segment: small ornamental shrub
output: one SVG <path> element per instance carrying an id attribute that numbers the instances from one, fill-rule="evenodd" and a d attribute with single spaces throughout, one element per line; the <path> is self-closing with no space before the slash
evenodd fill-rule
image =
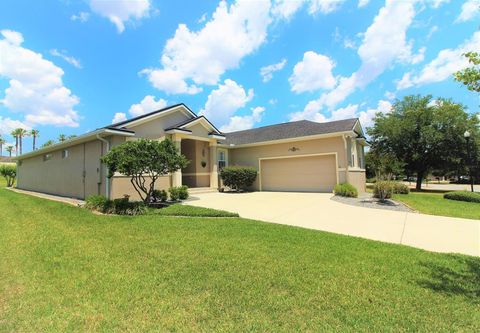
<path id="1" fill-rule="evenodd" d="M 408 194 L 410 193 L 410 189 L 406 184 L 398 182 L 394 182 L 394 188 L 393 190 L 395 194 Z"/>
<path id="2" fill-rule="evenodd" d="M 237 191 L 243 190 L 252 185 L 255 180 L 257 176 L 257 172 L 255 168 L 251 167 L 233 166 L 223 168 L 220 172 L 220 176 L 223 181 L 224 185 L 229 187 Z"/>
<path id="3" fill-rule="evenodd" d="M 348 183 L 340 183 L 342 184 L 338 184 L 334 187 L 334 191 L 335 195 L 346 197 L 358 197 L 358 190 L 352 185 Z"/>
<path id="4" fill-rule="evenodd" d="M 180 200 L 184 200 L 188 199 L 189 195 L 188 188 L 188 186 L 184 185 L 182 186 L 180 186 L 178 190 L 179 198 Z"/>
<path id="5" fill-rule="evenodd" d="M 168 189 L 169 193 L 171 202 L 172 201 L 178 201 L 180 197 L 179 191 L 179 187 L 172 187 Z"/>
<path id="6" fill-rule="evenodd" d="M 147 208 L 145 204 L 141 201 L 135 202 L 130 202 L 128 197 L 123 198 L 119 199 L 109 200 L 103 196 L 99 195 L 95 195 L 87 198 L 85 206 L 87 209 L 94 210 L 107 214 L 128 215 L 132 216 L 145 214 L 147 212 Z"/>
<path id="7" fill-rule="evenodd" d="M 456 192 L 449 192 L 444 194 L 445 199 L 461 201 L 477 203 L 480 203 L 480 193 L 478 192 L 458 191 L 454 191 Z"/>
<path id="8" fill-rule="evenodd" d="M 100 195 L 93 195 L 86 198 L 85 208 L 92 210 L 96 210 L 102 212 L 107 208 L 107 204 L 109 200 L 104 196 Z"/>
<path id="9" fill-rule="evenodd" d="M 379 199 L 383 201 L 384 200 L 389 199 L 391 198 L 394 191 L 394 182 L 390 181 L 379 181 L 374 184 L 373 192 L 374 190 L 374 197 Z"/>
<path id="10" fill-rule="evenodd" d="M 164 190 L 154 190 L 153 193 L 153 197 L 154 201 L 159 201 L 163 202 L 167 201 L 168 197 L 168 195 L 166 191 Z"/>
<path id="11" fill-rule="evenodd" d="M 7 187 L 12 187 L 15 181 L 17 173 L 16 166 L 14 165 L 10 165 L 2 164 L 4 165 L 0 165 L 0 175 L 5 178 L 7 183 Z"/>

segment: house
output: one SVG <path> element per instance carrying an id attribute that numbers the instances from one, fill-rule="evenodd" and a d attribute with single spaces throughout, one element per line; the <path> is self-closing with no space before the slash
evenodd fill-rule
<path id="1" fill-rule="evenodd" d="M 15 165 L 15 160 L 14 162 L 13 158 L 9 157 L 0 156 L 0 165 L 4 164 Z"/>
<path id="2" fill-rule="evenodd" d="M 364 147 L 366 142 L 358 119 L 349 119 L 324 123 L 319 123 L 303 120 L 229 133 L 221 133 L 205 116 L 198 116 L 183 104 L 177 104 L 154 112 L 104 127 L 66 141 L 22 155 L 17 158 L 18 172 L 17 188 L 82 199 L 95 194 L 102 194 L 112 198 L 121 197 L 126 194 L 137 197 L 128 177 L 118 174 L 109 179 L 106 168 L 99 159 L 113 147 L 126 141 L 141 138 L 159 140 L 170 138 L 181 152 L 191 161 L 187 167 L 157 180 L 156 188 L 163 189 L 173 186 L 186 185 L 191 188 L 200 187 L 219 188 L 219 168 L 228 165 L 254 166 L 258 171 L 258 176 L 252 188 L 259 191 L 296 191 L 331 192 L 335 184 L 348 181 L 361 191 L 365 191 Z"/>

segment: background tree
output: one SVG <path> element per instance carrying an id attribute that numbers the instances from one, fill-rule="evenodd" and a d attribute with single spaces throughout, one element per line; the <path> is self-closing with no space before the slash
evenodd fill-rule
<path id="1" fill-rule="evenodd" d="M 32 136 L 32 150 L 35 150 L 36 148 L 36 140 L 39 136 L 39 130 L 33 129 L 30 132 L 30 136 Z"/>
<path id="2" fill-rule="evenodd" d="M 176 171 L 187 166 L 188 162 L 185 156 L 181 155 L 171 140 L 156 141 L 142 139 L 134 141 L 128 141 L 115 147 L 100 160 L 107 165 L 110 179 L 117 172 L 130 177 L 131 183 L 141 198 L 145 202 L 149 202 L 155 188 L 155 182 L 160 177 Z"/>
<path id="3" fill-rule="evenodd" d="M 17 173 L 15 165 L 11 165 L 5 164 L 4 165 L 0 165 L 0 176 L 4 177 L 6 181 L 7 185 L 7 187 L 12 187 L 14 184 Z"/>
<path id="4" fill-rule="evenodd" d="M 18 156 L 18 152 L 21 156 L 22 153 L 23 143 L 23 138 L 28 135 L 28 131 L 22 128 L 18 128 L 11 132 L 11 134 L 15 137 L 16 141 L 16 150 L 15 150 Z"/>
<path id="5" fill-rule="evenodd" d="M 67 138 L 65 134 L 59 134 L 58 139 L 59 142 L 62 142 L 66 140 Z"/>
<path id="6" fill-rule="evenodd" d="M 12 152 L 14 148 L 14 147 L 10 145 L 6 147 L 6 151 L 9 153 L 9 157 L 12 157 Z"/>
<path id="7" fill-rule="evenodd" d="M 374 177 L 378 180 L 392 180 L 396 176 L 402 175 L 404 172 L 404 164 L 400 161 L 391 153 L 386 153 L 382 154 L 376 150 L 369 150 L 365 155 L 365 160 L 367 177 L 370 178 Z"/>
<path id="8" fill-rule="evenodd" d="M 43 144 L 42 144 L 41 148 L 44 148 L 52 145 L 56 143 L 55 142 L 54 140 L 49 140 L 47 141 Z"/>
<path id="9" fill-rule="evenodd" d="M 19 131 L 20 129 L 18 128 L 16 129 L 14 129 L 11 133 L 11 137 L 12 135 L 15 139 L 15 150 L 16 154 L 18 154 L 19 148 Z"/>
<path id="10" fill-rule="evenodd" d="M 3 156 L 3 146 L 6 142 L 5 139 L 3 139 L 0 135 L 0 157 Z"/>
<path id="11" fill-rule="evenodd" d="M 77 137 L 77 135 L 73 134 L 74 135 L 70 135 L 66 138 L 69 140 Z"/>
<path id="12" fill-rule="evenodd" d="M 454 79 L 462 83 L 466 86 L 468 90 L 478 92 L 480 93 L 480 54 L 476 52 L 468 52 L 464 54 L 464 55 L 472 66 L 459 71 L 454 74 Z"/>
<path id="13" fill-rule="evenodd" d="M 404 174 L 417 176 L 416 189 L 420 190 L 424 179 L 432 169 L 441 169 L 446 170 L 451 169 L 458 165 L 459 161 L 464 160 L 466 148 L 463 133 L 468 129 L 478 138 L 478 125 L 479 121 L 476 115 L 469 115 L 461 104 L 454 103 L 450 100 L 442 99 L 432 102 L 432 96 L 407 96 L 395 102 L 391 113 L 377 115 L 374 120 L 374 126 L 366 130 L 371 137 L 371 150 L 379 155 L 391 155 L 404 164 Z"/>

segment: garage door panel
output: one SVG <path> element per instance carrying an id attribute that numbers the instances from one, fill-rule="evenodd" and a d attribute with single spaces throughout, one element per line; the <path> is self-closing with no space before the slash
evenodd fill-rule
<path id="1" fill-rule="evenodd" d="M 323 155 L 319 156 L 315 156 L 288 158 L 270 159 L 261 160 L 261 174 L 262 190 L 267 191 L 290 191 L 313 192 L 331 192 L 336 183 L 336 161 L 334 155 Z"/>

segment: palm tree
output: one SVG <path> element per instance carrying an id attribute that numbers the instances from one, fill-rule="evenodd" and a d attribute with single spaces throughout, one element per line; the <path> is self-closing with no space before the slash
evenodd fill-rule
<path id="1" fill-rule="evenodd" d="M 56 143 L 52 140 L 49 140 L 45 142 L 41 147 L 42 148 L 53 145 L 54 144 Z"/>
<path id="2" fill-rule="evenodd" d="M 29 135 L 29 132 L 27 130 L 20 128 L 18 128 L 17 131 L 18 131 L 19 145 L 20 151 L 20 155 L 22 154 L 23 146 L 22 142 L 23 138 L 24 137 Z"/>
<path id="3" fill-rule="evenodd" d="M 13 146 L 10 145 L 6 147 L 6 151 L 9 153 L 9 157 L 10 157 L 12 156 Z"/>
<path id="4" fill-rule="evenodd" d="M 39 136 L 39 130 L 33 129 L 32 129 L 29 134 L 31 135 L 33 139 L 32 150 L 35 150 L 36 148 L 36 140 Z"/>
<path id="5" fill-rule="evenodd" d="M 64 134 L 59 134 L 58 139 L 59 142 L 62 142 L 66 140 L 66 135 Z"/>
<path id="6" fill-rule="evenodd" d="M 0 138 L 0 158 L 3 154 L 3 146 L 6 142 L 1 136 Z"/>
<path id="7" fill-rule="evenodd" d="M 19 128 L 15 129 L 11 132 L 11 134 L 15 139 L 15 152 L 18 153 L 19 143 Z"/>

